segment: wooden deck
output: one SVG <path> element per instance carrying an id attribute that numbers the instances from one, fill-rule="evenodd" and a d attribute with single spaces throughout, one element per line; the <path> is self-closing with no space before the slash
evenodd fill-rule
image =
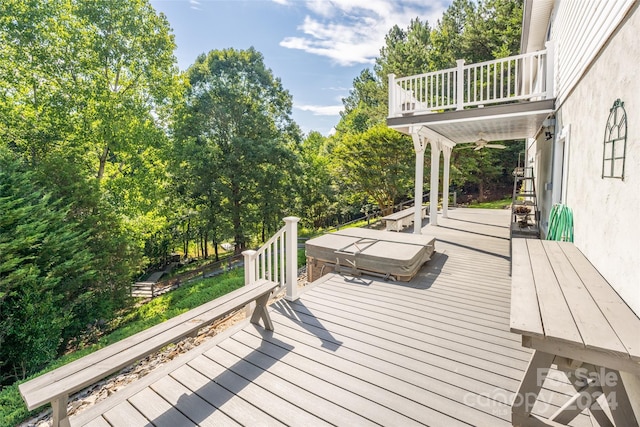
<path id="1" fill-rule="evenodd" d="M 449 219 L 439 219 L 441 225 L 427 230 L 436 237 L 436 254 L 410 283 L 389 282 L 364 276 L 356 279 L 331 274 L 309 289 L 295 304 L 281 301 L 272 306 L 273 334 L 244 322 L 145 377 L 71 420 L 73 425 L 109 426 L 270 425 L 313 426 L 317 425 L 458 426 L 510 426 L 510 405 L 532 353 L 521 346 L 520 336 L 509 332 L 510 293 L 509 258 L 509 211 L 458 209 L 450 211 Z M 561 373 L 550 372 L 534 413 L 547 416 L 557 410 L 574 390 Z M 571 425 L 592 426 L 590 417 L 583 412 Z"/>

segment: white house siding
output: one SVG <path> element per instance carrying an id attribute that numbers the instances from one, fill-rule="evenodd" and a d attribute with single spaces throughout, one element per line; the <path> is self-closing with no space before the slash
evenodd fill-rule
<path id="1" fill-rule="evenodd" d="M 637 70 L 640 59 L 640 12 L 636 6 L 619 29 L 600 52 L 558 111 L 556 132 L 569 125 L 571 129 L 566 196 L 567 205 L 574 211 L 575 243 L 636 313 L 640 315 L 640 194 L 640 80 Z M 603 154 L 603 140 L 610 107 L 618 97 L 624 102 L 628 123 L 625 174 L 624 180 L 609 178 L 601 178 Z M 544 152 L 550 149 L 549 144 L 539 143 L 538 150 Z"/>
<path id="2" fill-rule="evenodd" d="M 638 0 L 558 0 L 552 14 L 550 30 L 550 37 L 555 43 L 555 89 L 557 105 L 561 105 L 594 58 L 620 23 L 630 8 Z"/>
<path id="3" fill-rule="evenodd" d="M 570 31 L 580 31 L 575 24 L 562 30 L 557 29 L 556 34 L 566 44 L 560 53 L 559 66 L 567 74 L 559 80 L 556 122 L 556 135 L 564 129 L 570 128 L 570 135 L 566 176 L 567 188 L 562 190 L 568 206 L 574 211 L 574 242 L 633 310 L 640 315 L 640 89 L 640 78 L 637 70 L 640 63 L 640 11 L 636 3 L 630 10 L 626 8 L 628 1 L 608 1 L 619 10 L 623 9 L 628 13 L 615 32 L 611 32 L 609 41 L 604 43 L 596 38 L 585 41 L 592 51 L 582 47 L 563 62 L 561 57 L 567 56 L 568 42 L 578 46 L 576 34 L 571 38 Z M 628 123 L 625 175 L 624 179 L 601 178 L 604 134 L 610 108 L 617 97 L 624 101 Z M 583 28 L 593 24 L 594 20 L 602 24 L 604 17 L 589 18 L 577 9 L 568 6 L 578 3 L 595 7 L 596 2 L 560 1 L 560 12 L 573 15 L 572 23 L 584 21 Z M 640 418 L 640 378 L 622 372 L 622 378 L 632 401 L 636 417 Z M 537 148 L 539 157 L 549 156 L 553 147 L 538 138 Z M 551 177 L 551 162 L 538 173 Z M 548 215 L 549 206 L 543 206 L 543 211 Z"/>

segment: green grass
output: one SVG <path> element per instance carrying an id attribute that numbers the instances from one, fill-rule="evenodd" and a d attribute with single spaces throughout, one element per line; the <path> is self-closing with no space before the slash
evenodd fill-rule
<path id="1" fill-rule="evenodd" d="M 62 356 L 45 369 L 29 378 L 33 378 L 78 359 L 99 349 L 107 346 L 205 303 L 228 293 L 244 285 L 244 269 L 236 269 L 214 278 L 201 280 L 184 286 L 157 298 L 135 309 L 119 320 L 117 327 L 113 332 L 102 337 L 97 343 L 78 351 Z M 18 383 L 0 390 L 0 427 L 14 426 L 31 416 L 38 413 L 42 408 L 29 412 L 19 394 Z"/>
<path id="2" fill-rule="evenodd" d="M 499 209 L 503 209 L 506 207 L 510 206 L 512 202 L 512 197 L 508 197 L 499 200 L 483 202 L 472 202 L 466 207 L 473 208 Z"/>

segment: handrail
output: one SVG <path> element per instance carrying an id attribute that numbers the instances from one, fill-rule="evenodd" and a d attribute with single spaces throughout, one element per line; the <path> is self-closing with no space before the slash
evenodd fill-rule
<path id="1" fill-rule="evenodd" d="M 552 95 L 552 51 L 550 47 L 545 50 L 527 53 L 466 65 L 463 60 L 458 60 L 456 67 L 410 76 L 398 78 L 393 74 L 389 74 L 389 117 L 394 117 L 419 113 L 430 113 L 453 109 L 460 110 L 466 107 L 475 107 L 491 104 L 523 100 L 549 99 Z"/>
<path id="2" fill-rule="evenodd" d="M 245 285 L 261 280 L 266 280 L 278 283 L 280 287 L 286 289 L 285 298 L 291 301 L 297 299 L 297 224 L 300 218 L 294 217 L 284 217 L 285 225 L 257 250 L 248 250 L 243 252 L 245 268 Z"/>

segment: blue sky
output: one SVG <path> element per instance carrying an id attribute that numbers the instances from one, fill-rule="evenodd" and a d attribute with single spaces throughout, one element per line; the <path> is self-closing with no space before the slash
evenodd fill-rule
<path id="1" fill-rule="evenodd" d="M 152 7 L 166 15 L 175 35 L 177 47 L 176 55 L 180 69 L 185 70 L 193 63 L 198 55 L 212 50 L 228 48 L 245 49 L 252 46 L 263 54 L 266 65 L 293 96 L 293 118 L 305 133 L 314 130 L 328 136 L 339 120 L 339 112 L 342 108 L 341 99 L 348 95 L 354 78 L 365 68 L 372 66 L 384 42 L 384 36 L 395 23 L 405 29 L 412 18 L 428 19 L 432 27 L 452 0 L 175 0 L 151 0 Z"/>

